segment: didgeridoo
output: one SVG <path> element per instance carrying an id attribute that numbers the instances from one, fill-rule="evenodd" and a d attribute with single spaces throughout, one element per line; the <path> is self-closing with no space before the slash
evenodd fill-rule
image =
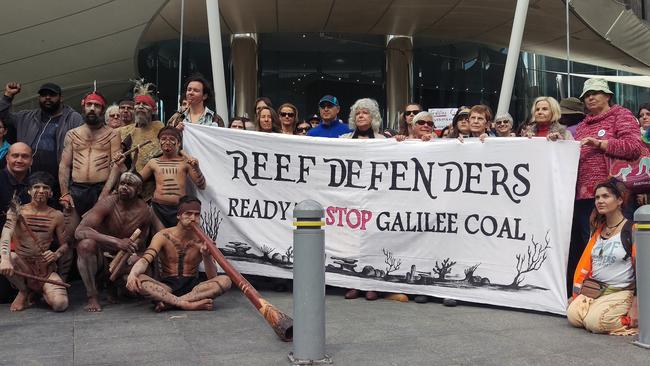
<path id="1" fill-rule="evenodd" d="M 283 341 L 291 341 L 293 336 L 293 319 L 276 308 L 262 297 L 256 289 L 230 264 L 217 247 L 211 238 L 208 237 L 196 223 L 192 227 L 195 232 L 205 243 L 212 256 L 224 271 L 256 308 L 279 337 Z"/>
<path id="2" fill-rule="evenodd" d="M 123 267 L 127 261 L 131 254 L 125 251 L 120 251 L 116 256 L 109 266 L 109 271 L 112 265 L 112 270 L 113 269 L 109 278 L 110 281 L 114 282 L 117 278 Z M 138 227 L 133 233 L 130 238 L 131 241 L 135 241 L 141 233 L 141 231 Z M 113 261 L 115 263 L 113 266 Z"/>
<path id="3" fill-rule="evenodd" d="M 52 284 L 63 286 L 70 289 L 71 285 L 70 284 L 63 282 L 33 275 L 23 272 L 14 269 L 14 273 L 19 276 L 37 281 Z"/>

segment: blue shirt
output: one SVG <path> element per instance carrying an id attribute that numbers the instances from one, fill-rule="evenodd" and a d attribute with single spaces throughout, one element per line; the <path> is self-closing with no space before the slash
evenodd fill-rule
<path id="1" fill-rule="evenodd" d="M 322 120 L 318 126 L 308 131 L 307 135 L 310 136 L 332 138 L 337 138 L 344 134 L 352 132 L 348 125 L 343 123 L 341 120 L 337 119 L 338 120 L 331 121 L 329 125 L 325 125 Z"/>

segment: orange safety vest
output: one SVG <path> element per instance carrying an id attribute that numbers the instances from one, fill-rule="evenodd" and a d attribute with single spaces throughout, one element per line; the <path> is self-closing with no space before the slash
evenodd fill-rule
<path id="1" fill-rule="evenodd" d="M 582 254 L 575 271 L 573 282 L 573 298 L 577 297 L 582 286 L 583 281 L 587 278 L 591 277 L 592 273 L 592 268 L 591 253 L 596 242 L 603 228 L 601 227 L 595 230 Z M 635 271 L 636 246 L 633 242 L 631 253 L 633 267 Z M 623 235 L 621 230 L 621 240 Z"/>

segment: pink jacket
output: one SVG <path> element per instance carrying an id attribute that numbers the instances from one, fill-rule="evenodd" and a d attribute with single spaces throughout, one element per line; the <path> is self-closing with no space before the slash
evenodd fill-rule
<path id="1" fill-rule="evenodd" d="M 638 124 L 633 114 L 629 110 L 618 105 L 614 105 L 605 113 L 596 116 L 588 115 L 583 121 L 578 124 L 576 131 L 576 140 L 580 141 L 588 136 L 609 141 L 606 153 L 594 146 L 581 146 L 576 187 L 576 199 L 592 199 L 594 195 L 594 187 L 599 183 L 606 180 L 609 176 L 608 169 L 608 157 L 629 160 L 639 159 L 641 152 L 645 150 L 640 136 Z"/>

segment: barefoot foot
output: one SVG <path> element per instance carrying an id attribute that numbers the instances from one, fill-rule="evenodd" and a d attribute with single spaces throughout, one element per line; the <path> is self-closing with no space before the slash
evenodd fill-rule
<path id="1" fill-rule="evenodd" d="M 90 296 L 87 303 L 84 307 L 85 310 L 89 312 L 98 312 L 102 311 L 102 308 L 100 304 L 97 296 Z"/>
<path id="2" fill-rule="evenodd" d="M 204 299 L 199 301 L 191 302 L 187 302 L 180 305 L 180 307 L 184 310 L 212 310 L 213 308 L 213 300 L 211 299 Z"/>
<path id="3" fill-rule="evenodd" d="M 162 312 L 167 310 L 171 307 L 168 307 L 165 303 L 161 302 L 157 302 L 154 308 L 155 313 L 156 312 Z"/>
<path id="4" fill-rule="evenodd" d="M 29 307 L 28 298 L 29 297 L 27 293 L 20 290 L 16 297 L 12 303 L 10 307 L 10 311 L 14 312 L 21 311 Z"/>

